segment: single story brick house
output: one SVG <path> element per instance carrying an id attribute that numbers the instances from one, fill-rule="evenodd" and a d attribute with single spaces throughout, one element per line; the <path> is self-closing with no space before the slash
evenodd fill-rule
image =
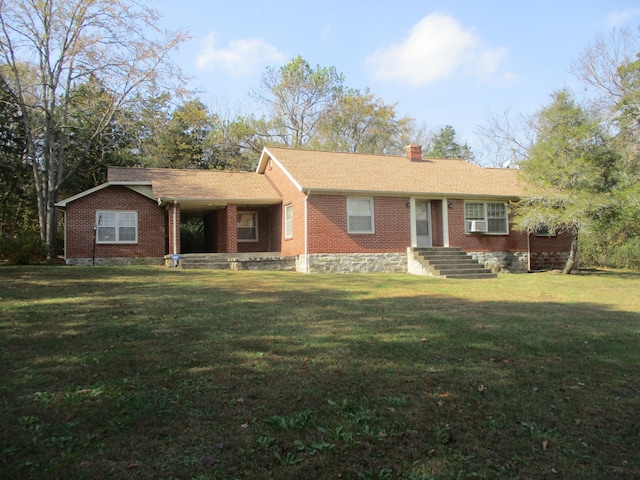
<path id="1" fill-rule="evenodd" d="M 297 271 L 310 273 L 321 271 L 411 271 L 410 251 L 424 247 L 457 247 L 495 270 L 522 271 L 561 267 L 568 255 L 570 238 L 564 235 L 555 236 L 530 234 L 512 230 L 509 204 L 525 194 L 525 188 L 516 169 L 485 168 L 458 159 L 423 159 L 420 146 L 410 145 L 405 156 L 357 154 L 265 147 L 255 172 L 129 168 L 110 168 L 106 183 L 57 203 L 64 213 L 66 264 L 172 263 L 192 253 L 215 253 L 248 257 L 294 257 Z M 195 224 L 198 241 L 188 246 L 184 226 Z"/>

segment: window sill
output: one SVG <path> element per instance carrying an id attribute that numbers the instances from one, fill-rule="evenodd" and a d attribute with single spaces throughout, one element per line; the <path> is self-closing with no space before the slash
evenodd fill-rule
<path id="1" fill-rule="evenodd" d="M 107 242 L 101 242 L 97 241 L 96 244 L 97 245 L 136 245 L 139 243 L 138 241 L 128 242 L 111 241 Z"/>

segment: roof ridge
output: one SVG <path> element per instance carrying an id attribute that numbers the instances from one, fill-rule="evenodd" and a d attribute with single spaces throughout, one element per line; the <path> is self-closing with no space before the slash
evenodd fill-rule
<path id="1" fill-rule="evenodd" d="M 212 169 L 190 168 L 182 168 L 160 167 L 134 167 L 112 166 L 108 166 L 108 169 L 130 170 L 150 172 L 187 172 L 191 173 L 195 172 L 228 173 L 256 173 L 252 170 L 226 170 Z"/>
<path id="2" fill-rule="evenodd" d="M 321 153 L 330 154 L 342 155 L 359 156 L 370 156 L 381 157 L 398 158 L 402 158 L 406 159 L 405 155 L 382 154 L 376 153 L 348 152 L 338 151 L 325 150 L 310 148 L 300 148 L 286 147 L 274 145 L 266 145 L 265 148 L 269 150 L 270 149 L 276 149 L 285 150 L 293 152 Z"/>
<path id="3" fill-rule="evenodd" d="M 326 150 L 310 148 L 297 148 L 274 145 L 265 145 L 266 150 L 272 149 L 273 150 L 277 149 L 292 152 L 319 153 L 324 154 L 369 157 L 394 158 L 394 159 L 409 160 L 406 155 L 400 154 L 369 153 L 357 152 L 350 152 Z M 471 162 L 463 158 L 431 157 L 423 157 L 422 161 L 457 161 L 464 162 L 482 168 L 487 168 Z"/>

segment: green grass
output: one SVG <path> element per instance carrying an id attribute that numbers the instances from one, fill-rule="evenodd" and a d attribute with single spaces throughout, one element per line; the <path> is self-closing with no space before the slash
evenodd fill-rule
<path id="1" fill-rule="evenodd" d="M 515 479 L 560 478 L 565 479 L 640 478 L 640 274 L 594 271 L 568 277 L 553 274 L 501 275 L 497 280 L 459 281 L 399 275 L 305 275 L 289 273 L 186 271 L 155 268 L 1 267 L 0 272 L 0 478 L 281 479 Z"/>

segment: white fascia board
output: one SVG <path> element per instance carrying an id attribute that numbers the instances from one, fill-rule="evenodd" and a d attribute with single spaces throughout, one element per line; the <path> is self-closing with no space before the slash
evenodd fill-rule
<path id="1" fill-rule="evenodd" d="M 255 172 L 258 173 L 264 173 L 267 164 L 269 159 L 271 156 L 270 152 L 268 151 L 266 147 L 263 147 L 263 151 L 262 152 Z"/>
<path id="2" fill-rule="evenodd" d="M 67 206 L 67 204 L 83 197 L 91 194 L 107 187 L 110 185 L 108 181 L 107 183 L 102 184 L 68 198 L 64 200 L 60 201 L 55 204 L 56 207 L 63 208 Z"/>

